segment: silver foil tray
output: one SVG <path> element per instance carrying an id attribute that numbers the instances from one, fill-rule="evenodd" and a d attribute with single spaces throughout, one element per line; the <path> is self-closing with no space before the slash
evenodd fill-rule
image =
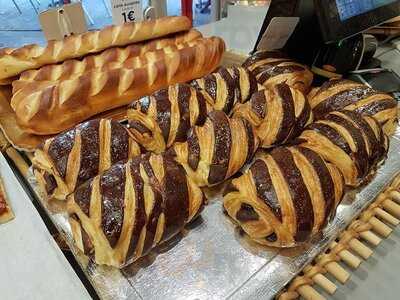
<path id="1" fill-rule="evenodd" d="M 339 206 L 335 217 L 320 237 L 311 243 L 298 248 L 281 250 L 259 246 L 243 235 L 223 212 L 221 195 L 212 197 L 200 217 L 187 227 L 180 235 L 155 250 L 148 256 L 121 270 L 113 268 L 97 266 L 75 251 L 73 252 L 85 273 L 102 299 L 254 299 L 268 299 L 273 297 L 341 232 L 385 188 L 400 170 L 400 126 L 392 139 L 387 162 L 381 166 L 373 180 L 356 194 L 347 194 L 343 202 Z M 56 213 L 44 205 L 48 214 L 56 226 L 65 236 L 70 247 L 74 249 L 69 225 L 65 213 Z M 36 192 L 36 185 L 32 177 L 29 182 Z"/>

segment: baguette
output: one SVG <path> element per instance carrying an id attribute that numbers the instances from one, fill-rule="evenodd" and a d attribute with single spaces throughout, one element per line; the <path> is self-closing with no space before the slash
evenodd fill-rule
<path id="1" fill-rule="evenodd" d="M 38 81 L 34 80 L 27 81 L 23 80 L 15 81 L 13 84 L 13 96 L 11 103 L 12 108 L 15 110 L 17 103 L 16 101 L 32 94 L 32 90 L 40 90 L 53 85 L 58 82 L 75 79 L 89 72 L 103 72 L 123 68 L 132 69 L 141 68 L 147 65 L 164 59 L 168 53 L 175 52 L 182 49 L 195 46 L 199 42 L 205 42 L 205 39 L 199 39 L 194 41 L 182 43 L 177 45 L 172 45 L 153 51 L 147 52 L 140 56 L 133 57 L 124 61 L 116 61 L 103 64 L 89 70 L 77 70 L 77 72 L 69 74 L 66 78 L 61 78 L 58 80 L 54 80 L 50 78 L 47 80 Z"/>
<path id="2" fill-rule="evenodd" d="M 172 84 L 184 82 L 201 77 L 213 71 L 219 64 L 226 46 L 222 39 L 217 37 L 213 37 L 197 42 L 193 47 L 189 47 L 166 54 L 164 60 L 150 62 L 144 67 L 131 69 L 121 68 L 100 72 L 92 71 L 74 79 L 56 82 L 44 88 L 32 89 L 32 93 L 20 99 L 13 99 L 12 103 L 16 103 L 15 110 L 19 126 L 28 132 L 40 135 L 55 134 L 67 129 L 84 120 L 101 112 L 125 105 L 136 99 Z"/>
<path id="3" fill-rule="evenodd" d="M 118 26 L 110 26 L 98 31 L 88 32 L 80 35 L 70 36 L 61 41 L 50 41 L 45 48 L 38 45 L 27 45 L 21 48 L 8 48 L 0 49 L 0 80 L 18 75 L 24 71 L 38 68 L 44 65 L 58 63 L 68 59 L 81 57 L 91 53 L 95 53 L 111 47 L 116 47 L 144 41 L 187 30 L 191 28 L 191 23 L 189 19 L 185 17 L 166 17 L 155 20 L 132 23 L 128 23 Z"/>
<path id="4" fill-rule="evenodd" d="M 106 50 L 100 53 L 87 56 L 82 60 L 74 59 L 67 60 L 62 64 L 45 66 L 37 70 L 29 70 L 22 73 L 19 79 L 13 82 L 13 93 L 15 93 L 24 86 L 27 82 L 50 81 L 63 80 L 68 79 L 72 76 L 77 76 L 93 69 L 101 68 L 112 63 L 122 63 L 132 58 L 141 56 L 149 52 L 159 50 L 169 46 L 173 46 L 190 42 L 202 37 L 201 33 L 194 29 L 190 30 L 190 31 L 173 35 L 165 38 L 153 40 L 138 44 L 133 44 L 123 48 L 114 47 Z"/>

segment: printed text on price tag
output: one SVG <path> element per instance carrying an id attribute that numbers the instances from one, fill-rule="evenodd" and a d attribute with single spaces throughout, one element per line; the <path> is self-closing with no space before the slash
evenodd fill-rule
<path id="1" fill-rule="evenodd" d="M 112 16 L 114 25 L 119 25 L 128 22 L 135 22 L 143 20 L 143 12 L 141 0 L 111 0 Z"/>

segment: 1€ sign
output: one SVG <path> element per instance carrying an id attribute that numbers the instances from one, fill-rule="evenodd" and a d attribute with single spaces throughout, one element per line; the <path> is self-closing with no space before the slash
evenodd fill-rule
<path id="1" fill-rule="evenodd" d="M 127 22 L 135 22 L 143 20 L 143 15 L 142 0 L 111 0 L 111 5 L 113 22 L 116 26 Z"/>

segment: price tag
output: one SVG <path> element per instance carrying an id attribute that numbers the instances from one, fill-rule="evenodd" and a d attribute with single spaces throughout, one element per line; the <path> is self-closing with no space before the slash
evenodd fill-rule
<path id="1" fill-rule="evenodd" d="M 122 24 L 126 22 L 135 22 L 143 20 L 143 10 L 141 0 L 111 0 L 112 16 L 114 25 L 118 25 Z"/>
<path id="2" fill-rule="evenodd" d="M 269 25 L 265 31 L 257 47 L 257 50 L 266 50 L 268 51 L 273 50 L 277 50 L 283 48 L 293 33 L 296 27 L 299 22 L 300 18 L 296 17 L 275 17 L 271 19 L 271 20 Z"/>

